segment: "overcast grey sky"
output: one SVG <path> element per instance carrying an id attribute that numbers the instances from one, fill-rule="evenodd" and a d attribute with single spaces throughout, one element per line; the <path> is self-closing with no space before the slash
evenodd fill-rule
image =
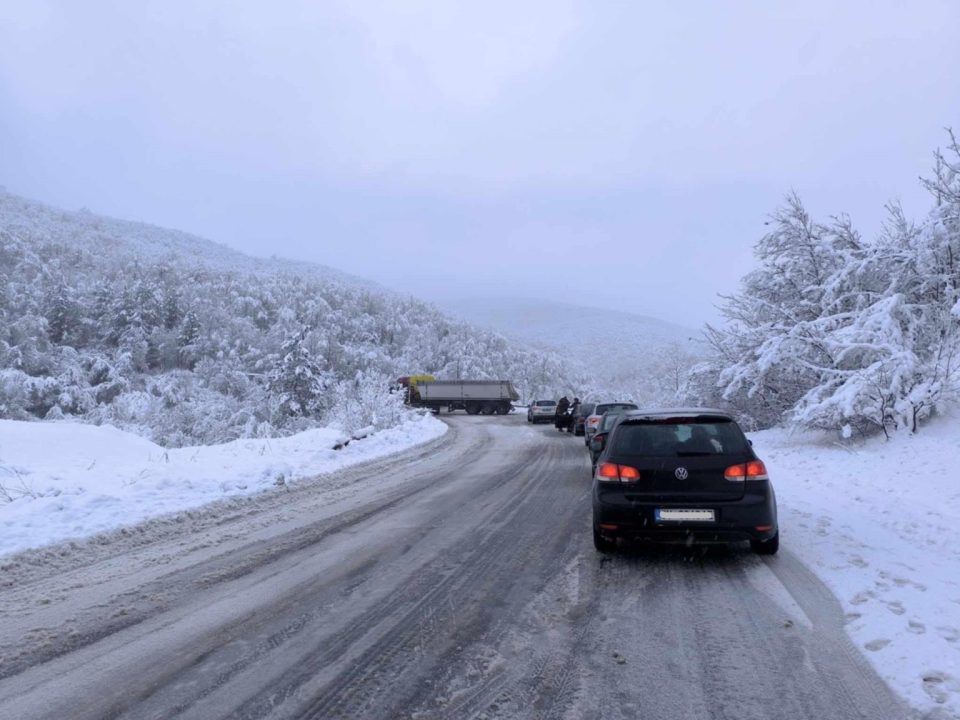
<path id="1" fill-rule="evenodd" d="M 256 255 L 276 254 L 325 263 L 431 300 L 462 296 L 536 296 L 602 306 L 613 301 L 625 309 L 693 325 L 715 317 L 715 295 L 735 290 L 767 215 L 793 187 L 817 216 L 847 211 L 866 235 L 877 232 L 885 202 L 898 197 L 912 215 L 925 212 L 928 202 L 918 183 L 948 125 L 960 128 L 960 1 L 604 2 L 600 0 L 327 2 L 129 2 L 0 0 L 0 181 L 8 190 L 60 205 L 185 229 Z"/>

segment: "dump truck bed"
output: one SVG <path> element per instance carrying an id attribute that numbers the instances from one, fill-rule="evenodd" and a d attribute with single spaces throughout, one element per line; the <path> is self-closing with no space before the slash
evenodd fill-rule
<path id="1" fill-rule="evenodd" d="M 510 381 L 500 380 L 455 380 L 449 381 L 436 380 L 418 383 L 417 389 L 423 401 L 450 401 L 463 402 L 469 400 L 489 401 L 512 400 L 519 400 L 519 395 Z"/>

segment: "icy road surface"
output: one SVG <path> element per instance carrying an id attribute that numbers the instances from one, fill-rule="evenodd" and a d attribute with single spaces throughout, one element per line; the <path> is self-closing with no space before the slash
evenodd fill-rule
<path id="1" fill-rule="evenodd" d="M 336 482 L 304 483 L 294 489 L 253 497 L 167 523 L 152 523 L 105 542 L 12 558 L 0 574 L 0 718 L 320 718 L 580 718 L 902 720 L 912 715 L 878 678 L 844 633 L 842 609 L 827 589 L 800 563 L 789 544 L 773 559 L 759 559 L 745 550 L 636 552 L 605 559 L 594 552 L 590 538 L 589 462 L 581 440 L 543 426 L 529 427 L 522 417 L 450 417 L 451 432 L 429 446 L 343 473 Z"/>

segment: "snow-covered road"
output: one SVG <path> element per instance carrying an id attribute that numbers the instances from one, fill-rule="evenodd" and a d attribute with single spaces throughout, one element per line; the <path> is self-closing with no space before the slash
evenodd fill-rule
<path id="1" fill-rule="evenodd" d="M 744 550 L 638 552 L 603 558 L 593 551 L 589 529 L 589 464 L 581 442 L 551 428 L 527 426 L 522 417 L 456 417 L 447 436 L 400 456 L 346 471 L 333 483 L 302 483 L 285 490 L 244 498 L 95 543 L 23 555 L 6 562 L 0 586 L 0 717 L 33 718 L 659 718 L 903 719 L 910 716 L 847 637 L 841 606 L 787 545 L 777 557 L 763 560 Z"/>

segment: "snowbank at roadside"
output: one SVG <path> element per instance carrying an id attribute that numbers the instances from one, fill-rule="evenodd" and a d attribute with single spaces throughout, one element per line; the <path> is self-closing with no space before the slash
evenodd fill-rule
<path id="1" fill-rule="evenodd" d="M 757 454 L 766 462 L 778 493 L 782 547 L 793 552 L 830 586 L 847 612 L 847 632 L 892 687 L 925 712 L 940 707 L 944 717 L 960 717 L 960 446 L 960 419 L 943 418 L 910 437 L 906 432 L 887 441 L 877 438 L 858 445 L 841 445 L 819 435 L 792 434 L 784 430 L 770 430 L 751 434 Z"/>
<path id="2" fill-rule="evenodd" d="M 401 425 L 352 442 L 338 451 L 332 448 L 345 439 L 342 431 L 334 428 L 318 428 L 284 438 L 239 440 L 220 445 L 166 449 L 141 437 L 112 427 L 67 423 L 0 421 L 0 555 L 73 538 L 84 537 L 235 495 L 250 494 L 395 453 L 444 435 L 448 426 L 433 417 L 413 414 Z"/>

